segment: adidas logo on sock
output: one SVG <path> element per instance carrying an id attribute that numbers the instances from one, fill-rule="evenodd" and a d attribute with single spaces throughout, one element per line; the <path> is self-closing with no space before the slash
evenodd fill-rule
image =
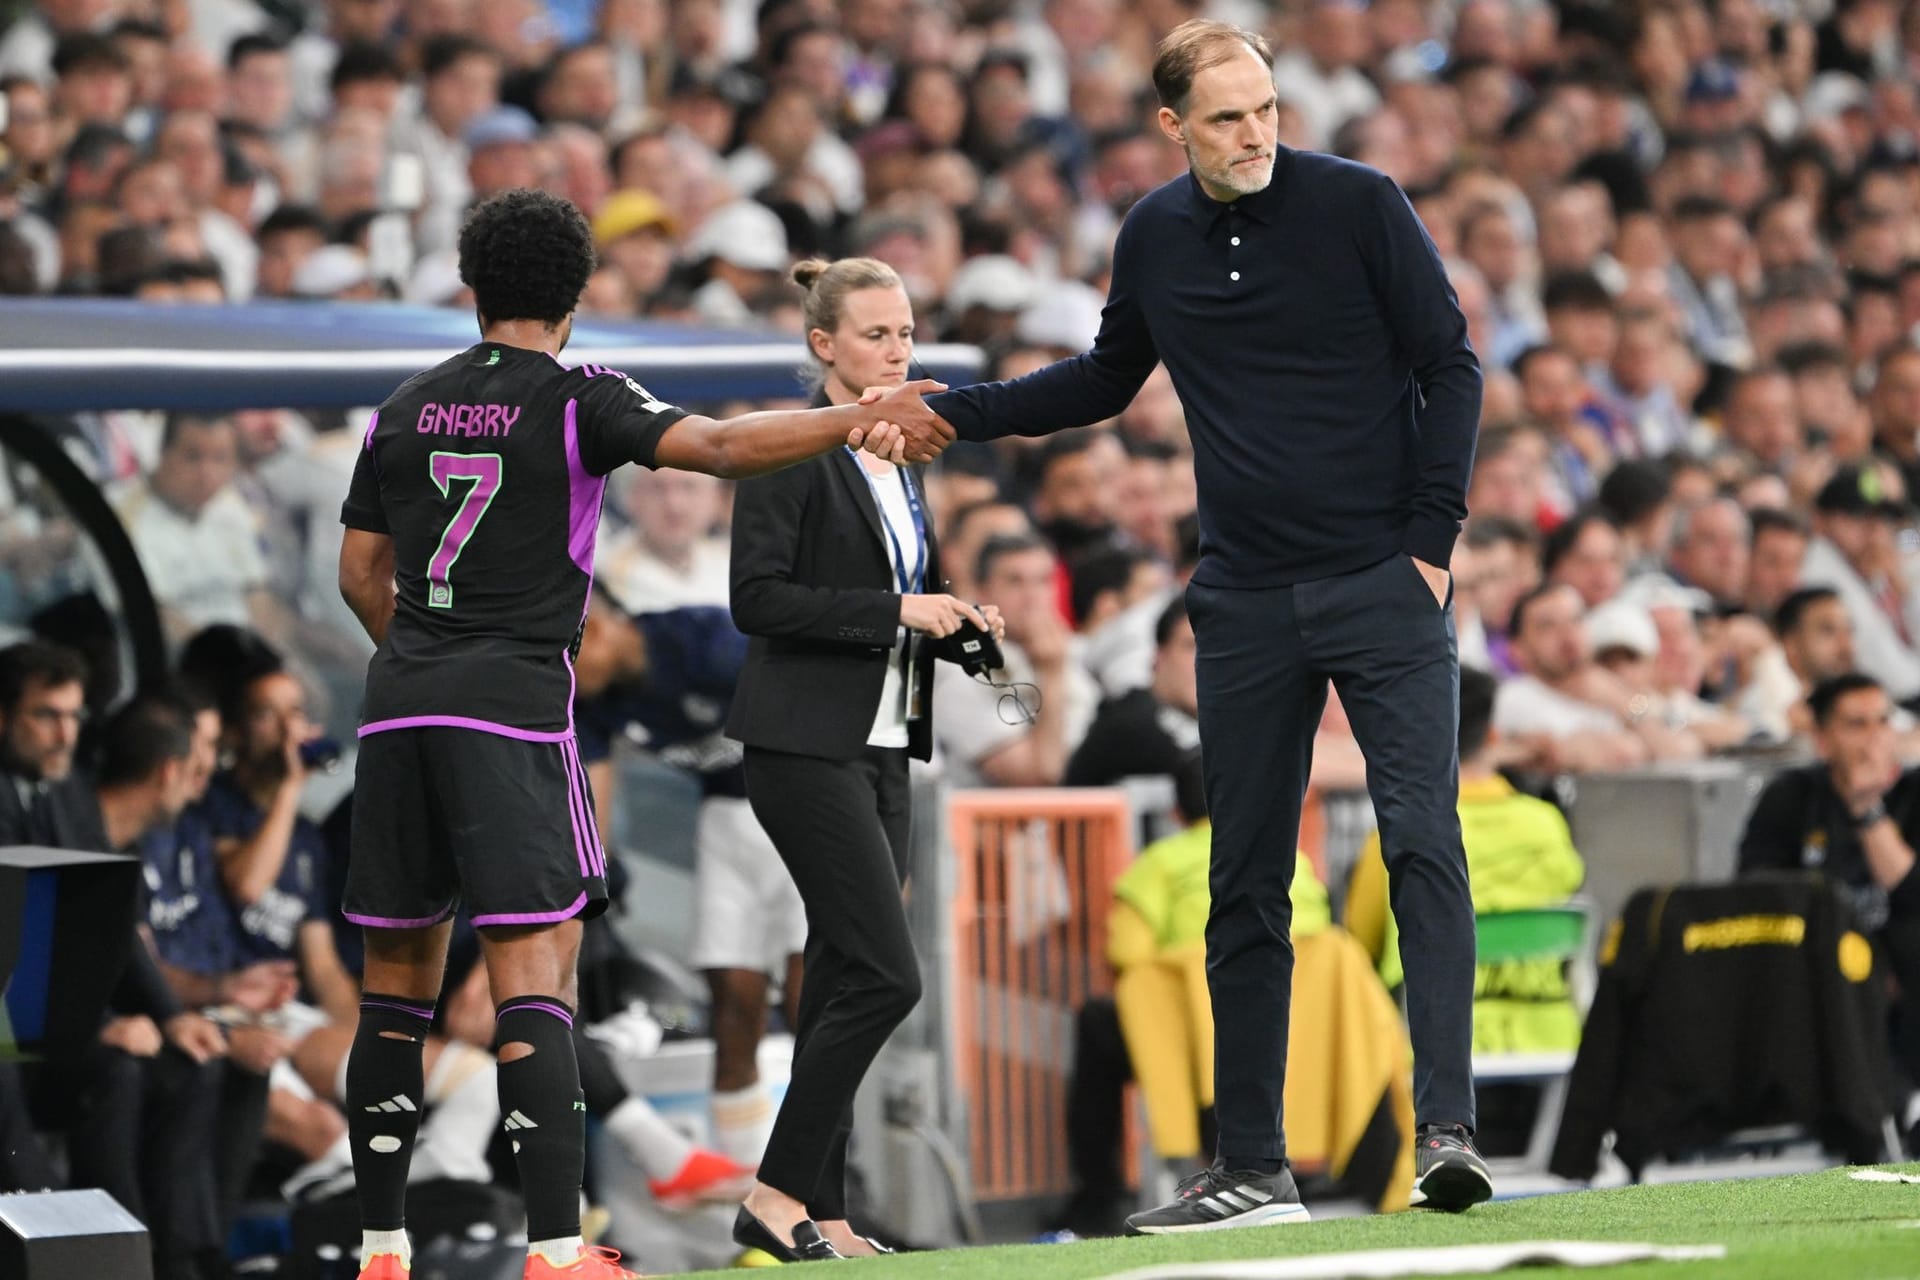
<path id="1" fill-rule="evenodd" d="M 503 1125 L 507 1131 L 530 1129 L 539 1127 L 535 1122 L 516 1109 L 509 1114 L 504 1120 Z"/>
<path id="2" fill-rule="evenodd" d="M 417 1110 L 415 1104 L 404 1095 L 395 1095 L 394 1097 L 383 1102 L 365 1107 L 365 1111 L 371 1113 L 386 1113 L 413 1112 Z"/>

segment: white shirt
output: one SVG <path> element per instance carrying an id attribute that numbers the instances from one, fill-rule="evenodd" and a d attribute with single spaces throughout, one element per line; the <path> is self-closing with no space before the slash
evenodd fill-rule
<path id="1" fill-rule="evenodd" d="M 1828 586 L 1837 593 L 1853 624 L 1856 667 L 1879 681 L 1894 701 L 1905 701 L 1920 693 L 1920 656 L 1903 642 L 1893 624 L 1877 602 L 1870 587 L 1850 565 L 1841 551 L 1824 537 L 1811 539 L 1802 565 L 1801 586 Z"/>
<path id="2" fill-rule="evenodd" d="M 1172 598 L 1172 592 L 1155 594 L 1111 618 L 1095 631 L 1084 638 L 1083 658 L 1085 667 L 1099 687 L 1102 697 L 1115 698 L 1151 683 L 1158 647 L 1155 641 L 1155 630 L 1158 620 Z"/>
<path id="3" fill-rule="evenodd" d="M 1750 681 L 1738 694 L 1732 710 L 1763 730 L 1771 741 L 1784 742 L 1792 737 L 1790 715 L 1792 708 L 1802 700 L 1803 692 L 1800 679 L 1794 674 L 1780 646 L 1775 643 L 1759 654 L 1754 663 Z"/>
<path id="4" fill-rule="evenodd" d="M 1368 114 L 1379 106 L 1381 99 L 1369 80 L 1354 67 L 1348 66 L 1324 73 L 1304 50 L 1280 55 L 1274 63 L 1274 77 L 1278 96 L 1299 110 L 1307 129 L 1309 146 L 1324 151 L 1337 130 L 1350 119 Z"/>
<path id="5" fill-rule="evenodd" d="M 1553 689 L 1531 675 L 1521 675 L 1501 685 L 1497 692 L 1493 720 L 1495 728 L 1503 735 L 1542 734 L 1557 738 L 1590 732 L 1616 732 L 1623 727 L 1618 717 L 1604 709 L 1579 700 Z"/>
<path id="6" fill-rule="evenodd" d="M 810 146 L 804 161 L 806 170 L 827 186 L 838 212 L 857 214 L 864 205 L 865 193 L 864 171 L 857 155 L 849 145 L 831 132 L 823 129 Z M 748 144 L 731 153 L 726 160 L 726 172 L 736 191 L 750 197 L 771 182 L 776 175 L 773 160 L 757 146 Z"/>
<path id="7" fill-rule="evenodd" d="M 971 678 L 956 664 L 941 662 L 935 668 L 936 735 L 949 781 L 957 787 L 991 786 L 977 763 L 1032 732 L 1011 705 L 1011 691 L 996 689 Z M 1064 716 L 1064 746 L 1069 757 L 1084 739 L 1098 704 L 1098 689 L 1081 661 L 1079 639 L 1073 639 L 1063 668 Z M 1004 639 L 1000 643 L 1007 665 L 993 674 L 999 683 L 1037 685 L 1034 665 L 1017 643 Z M 1034 689 L 1030 687 L 1017 690 L 1030 711 Z"/>
<path id="8" fill-rule="evenodd" d="M 250 301 L 257 284 L 259 251 L 255 242 L 240 224 L 219 210 L 209 208 L 200 212 L 196 221 L 209 256 L 218 264 L 229 301 L 236 303 Z"/>
<path id="9" fill-rule="evenodd" d="M 129 488 L 116 506 L 145 570 L 156 600 L 180 614 L 194 629 L 218 623 L 249 625 L 248 594 L 266 585 L 266 566 L 259 544 L 259 527 L 252 511 L 232 486 L 221 491 L 195 516 L 188 516 L 161 500 L 141 481 Z"/>
<path id="10" fill-rule="evenodd" d="M 645 546 L 632 528 L 625 528 L 603 539 L 596 563 L 596 575 L 618 602 L 630 612 L 657 612 L 696 606 L 728 606 L 729 599 L 730 546 L 724 539 L 704 538 L 694 544 L 686 570 L 670 565 Z"/>
<path id="11" fill-rule="evenodd" d="M 903 567 L 910 585 L 924 576 L 925 547 L 920 537 L 898 468 L 889 465 L 884 475 L 868 471 L 863 460 L 856 459 L 878 501 L 880 516 L 891 535 L 887 548 L 888 562 L 893 566 L 894 586 L 898 591 Z M 897 631 L 895 645 L 890 654 L 882 690 L 867 744 L 879 748 L 904 748 L 908 745 L 907 698 L 901 648 L 912 640 L 904 626 Z M 906 563 L 902 566 L 895 554 L 895 547 Z"/>

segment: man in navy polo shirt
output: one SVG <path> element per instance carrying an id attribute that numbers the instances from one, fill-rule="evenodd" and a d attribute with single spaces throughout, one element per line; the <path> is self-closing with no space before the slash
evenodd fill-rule
<path id="1" fill-rule="evenodd" d="M 963 440 L 1049 433 L 1118 415 L 1162 361 L 1182 401 L 1193 441 L 1202 555 L 1186 596 L 1197 641 L 1198 705 L 1213 836 L 1207 964 L 1215 1014 L 1219 1158 L 1169 1205 L 1130 1218 L 1130 1230 L 1154 1234 L 1306 1220 L 1286 1164 L 1281 1112 L 1292 976 L 1289 890 L 1314 734 L 1332 680 L 1365 755 L 1405 956 L 1419 1126 L 1414 1203 L 1458 1211 L 1491 1196 L 1491 1180 L 1471 1141 L 1475 1114 L 1470 1062 L 1475 946 L 1473 917 L 1456 810 L 1457 648 L 1447 567 L 1464 512 L 1481 394 L 1480 368 L 1437 251 L 1394 182 L 1362 164 L 1278 146 L 1271 50 L 1258 34 L 1195 19 L 1162 41 L 1153 71 L 1162 131 L 1186 152 L 1191 172 L 1149 193 L 1132 208 L 1116 239 L 1109 294 L 1093 349 L 1023 377 L 928 398 Z"/>

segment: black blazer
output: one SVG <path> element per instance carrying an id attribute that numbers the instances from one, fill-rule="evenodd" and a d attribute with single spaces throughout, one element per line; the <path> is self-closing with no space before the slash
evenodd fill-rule
<path id="1" fill-rule="evenodd" d="M 730 604 L 735 625 L 750 639 L 727 721 L 725 733 L 746 745 L 833 760 L 852 760 L 866 749 L 899 626 L 900 598 L 883 518 L 859 460 L 840 447 L 795 466 L 739 482 L 733 506 Z M 922 715 L 909 723 L 909 753 L 922 761 L 931 758 L 933 696 L 932 661 L 916 664 Z M 922 474 L 912 469 L 928 528 L 926 592 L 944 589 Z"/>

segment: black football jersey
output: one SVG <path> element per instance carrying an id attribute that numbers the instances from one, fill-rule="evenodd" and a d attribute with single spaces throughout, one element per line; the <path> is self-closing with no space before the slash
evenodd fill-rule
<path id="1" fill-rule="evenodd" d="M 536 741 L 562 741 L 572 735 L 572 649 L 586 611 L 606 475 L 628 461 L 652 467 L 657 440 L 687 412 L 660 401 L 630 377 L 596 365 L 568 368 L 543 352 L 484 342 L 405 383 L 382 405 L 370 423 L 341 516 L 344 525 L 393 537 L 397 594 L 393 623 L 370 663 L 360 734 L 424 726 L 464 727 Z"/>

